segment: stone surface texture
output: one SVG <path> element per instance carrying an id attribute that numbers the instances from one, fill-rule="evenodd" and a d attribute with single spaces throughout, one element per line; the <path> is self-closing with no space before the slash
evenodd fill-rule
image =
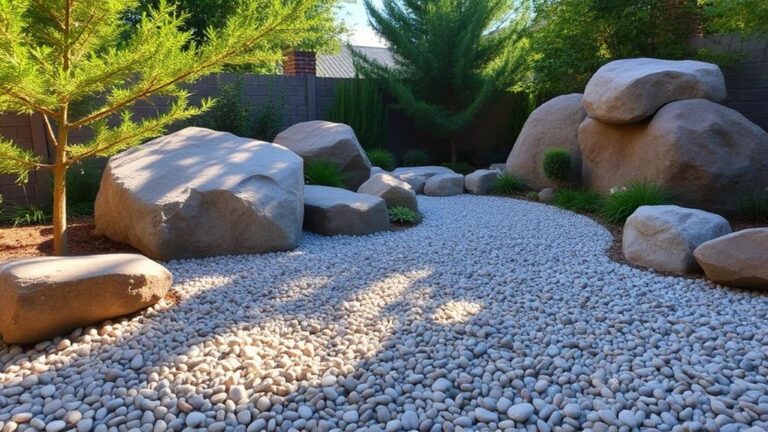
<path id="1" fill-rule="evenodd" d="M 571 155 L 571 172 L 567 182 L 574 185 L 581 184 L 581 157 L 578 136 L 579 126 L 586 117 L 586 113 L 582 105 L 582 94 L 570 94 L 557 97 L 545 103 L 539 107 L 530 115 L 522 129 L 509 155 L 506 163 L 505 172 L 520 177 L 530 186 L 536 189 L 558 186 L 546 177 L 543 170 L 543 161 L 545 152 L 550 149 L 561 148 L 568 150 Z"/>
<path id="2" fill-rule="evenodd" d="M 152 258 L 167 260 L 171 259 L 279 251 L 296 248 L 300 238 L 303 215 L 303 175 L 301 158 L 284 147 L 201 128 L 191 127 L 157 139 L 112 157 L 107 164 L 95 204 L 95 222 L 97 232 L 117 241 L 128 243 Z"/>
<path id="3" fill-rule="evenodd" d="M 724 100 L 727 94 L 723 73 L 717 65 L 698 61 L 685 60 L 677 61 L 646 58 L 615 60 L 598 69 L 586 86 L 583 103 L 588 115 L 592 118 L 606 123 L 617 124 L 635 123 L 651 117 L 663 106 L 670 102 L 691 99 L 705 99 L 717 102 Z"/>
<path id="4" fill-rule="evenodd" d="M 764 290 L 768 289 L 768 228 L 754 228 L 740 231 L 708 241 L 697 248 L 694 253 L 697 261 L 709 279 L 720 284 L 755 288 Z"/>
<path id="5" fill-rule="evenodd" d="M 448 174 L 439 174 L 428 178 L 425 183 L 424 188 L 424 194 L 428 196 L 450 196 L 463 194 L 465 181 L 463 175 L 455 173 Z"/>
<path id="6" fill-rule="evenodd" d="M 345 176 L 344 182 L 347 187 L 355 190 L 370 177 L 370 173 L 372 166 L 365 152 L 359 143 L 353 129 L 348 125 L 323 121 L 311 121 L 295 124 L 277 135 L 274 142 L 287 148 L 301 156 L 305 161 L 314 160 L 324 160 L 334 162 L 340 166 Z"/>
<path id="7" fill-rule="evenodd" d="M 112 254 L 75 257 L 44 257 L 16 260 L 0 265 L 0 334 L 6 343 L 25 344 L 38 342 L 58 335 L 65 334 L 76 328 L 100 323 L 105 320 L 133 313 L 153 305 L 163 298 L 171 287 L 172 274 L 159 264 L 141 255 L 129 254 Z"/>
<path id="8" fill-rule="evenodd" d="M 730 224 L 723 217 L 713 213 L 671 205 L 661 205 L 657 206 L 641 206 L 627 220 L 624 226 L 622 244 L 624 257 L 631 263 L 663 272 L 681 274 L 701 272 L 693 254 L 695 249 L 704 242 L 723 236 L 731 232 Z"/>
<path id="9" fill-rule="evenodd" d="M 314 186 L 306 185 L 305 190 L 305 212 L 304 229 L 327 236 L 342 235 L 365 235 L 390 229 L 386 203 L 383 199 L 376 196 L 353 192 L 343 189 L 324 186 Z"/>
<path id="10" fill-rule="evenodd" d="M 417 199 L 415 193 L 409 184 L 389 174 L 376 174 L 360 186 L 357 193 L 372 195 L 382 198 L 386 203 L 388 208 L 399 207 L 405 207 L 417 211 L 418 207 Z"/>
<path id="11" fill-rule="evenodd" d="M 469 193 L 477 195 L 486 195 L 492 193 L 496 180 L 501 176 L 501 172 L 499 170 L 491 169 L 487 170 L 483 169 L 481 170 L 477 170 L 469 174 L 465 178 L 465 188 Z"/>

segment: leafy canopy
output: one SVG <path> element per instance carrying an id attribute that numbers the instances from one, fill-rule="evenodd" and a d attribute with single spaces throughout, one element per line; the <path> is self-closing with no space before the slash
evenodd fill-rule
<path id="1" fill-rule="evenodd" d="M 360 53 L 355 54 L 363 76 L 374 79 L 397 100 L 401 107 L 413 118 L 428 125 L 438 134 L 449 135 L 465 126 L 487 101 L 495 89 L 504 88 L 509 81 L 516 78 L 523 65 L 524 33 L 528 18 L 524 10 L 513 0 L 384 0 L 382 9 L 376 8 L 371 0 L 364 0 L 370 23 L 376 32 L 387 41 L 397 63 L 392 69 L 370 60 Z"/>

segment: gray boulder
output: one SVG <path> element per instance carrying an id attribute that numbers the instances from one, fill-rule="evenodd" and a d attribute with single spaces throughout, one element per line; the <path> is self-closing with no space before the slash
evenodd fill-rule
<path id="1" fill-rule="evenodd" d="M 418 207 L 416 195 L 409 184 L 389 174 L 378 174 L 373 176 L 358 189 L 358 193 L 372 195 L 382 198 L 386 203 L 388 208 L 399 207 L 407 207 L 417 212 Z"/>
<path id="2" fill-rule="evenodd" d="M 641 206 L 626 221 L 623 234 L 623 252 L 626 259 L 633 264 L 663 272 L 681 274 L 698 272 L 700 269 L 694 257 L 694 250 L 703 243 L 730 233 L 731 229 L 728 221 L 719 215 L 699 210 L 670 205 L 660 206 Z"/>
<path id="3" fill-rule="evenodd" d="M 703 269 L 708 279 L 720 284 L 762 289 L 768 289 L 768 228 L 755 228 L 740 231 L 711 240 L 699 246 L 694 253 L 696 260 Z"/>
<path id="4" fill-rule="evenodd" d="M 456 173 L 447 167 L 437 166 L 421 166 L 419 167 L 406 167 L 394 169 L 391 174 L 410 184 L 413 190 L 418 194 L 423 193 L 425 182 L 431 177 L 440 174 L 454 174 Z"/>
<path id="5" fill-rule="evenodd" d="M 390 227 L 386 205 L 384 200 L 375 196 L 353 192 L 343 189 L 324 186 L 314 186 L 308 185 L 304 187 L 305 210 L 304 229 L 327 236 L 340 235 L 365 235 L 386 230 Z"/>
<path id="6" fill-rule="evenodd" d="M 469 193 L 477 195 L 486 195 L 492 193 L 496 180 L 503 174 L 498 170 L 487 170 L 481 169 L 469 174 L 465 178 L 465 188 Z"/>
<path id="7" fill-rule="evenodd" d="M 336 163 L 340 166 L 345 176 L 344 183 L 349 188 L 355 190 L 370 177 L 371 164 L 365 152 L 359 143 L 353 130 L 349 125 L 324 121 L 311 121 L 295 124 L 277 135 L 274 142 L 287 148 L 301 156 L 305 161 L 316 160 L 324 160 Z"/>
<path id="8" fill-rule="evenodd" d="M 143 256 L 134 254 L 113 254 L 107 255 L 68 257 L 41 257 L 10 261 L 0 266 L 0 332 L 6 344 L 27 344 L 34 343 L 67 333 L 76 328 L 99 323 L 105 320 L 133 313 L 153 305 L 164 297 L 172 285 L 172 274 L 162 266 Z"/>
<path id="9" fill-rule="evenodd" d="M 717 102 L 724 100 L 727 94 L 724 77 L 719 67 L 714 64 L 688 60 L 676 61 L 647 58 L 637 58 L 613 61 L 600 68 L 593 76 L 586 87 L 584 97 L 584 106 L 590 117 L 607 123 L 618 124 L 634 123 L 649 118 L 660 108 L 670 102 L 689 99 L 706 99 Z"/>
<path id="10" fill-rule="evenodd" d="M 456 173 L 451 173 L 449 174 L 440 174 L 430 177 L 426 182 L 424 186 L 424 194 L 428 196 L 450 196 L 464 194 L 464 176 Z"/>
<path id="11" fill-rule="evenodd" d="M 540 191 L 537 196 L 539 201 L 546 203 L 550 203 L 554 201 L 556 194 L 555 190 L 552 188 L 545 188 Z"/>
<path id="12" fill-rule="evenodd" d="M 105 170 L 95 205 L 96 231 L 114 240 L 130 244 L 149 256 L 160 260 L 279 251 L 295 248 L 300 238 L 303 215 L 303 174 L 301 157 L 278 145 L 238 137 L 232 134 L 192 127 L 154 140 L 111 158 Z"/>
<path id="13" fill-rule="evenodd" d="M 530 186 L 536 189 L 540 189 L 559 186 L 545 176 L 543 168 L 544 155 L 548 150 L 559 148 L 567 150 L 571 156 L 571 168 L 567 182 L 574 185 L 581 184 L 581 155 L 578 137 L 579 126 L 586 117 L 586 113 L 582 106 L 582 94 L 570 94 L 557 97 L 545 103 L 539 107 L 529 116 L 508 157 L 505 171 L 522 179 Z"/>

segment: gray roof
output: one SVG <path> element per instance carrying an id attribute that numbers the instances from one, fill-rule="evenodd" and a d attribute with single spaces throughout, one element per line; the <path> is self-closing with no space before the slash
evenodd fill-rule
<path id="1" fill-rule="evenodd" d="M 321 77 L 336 78 L 355 78 L 356 72 L 352 54 L 348 45 L 343 45 L 339 53 L 333 54 L 318 54 L 317 59 L 316 70 L 317 76 Z M 395 63 L 392 54 L 388 48 L 361 46 L 351 46 L 356 50 L 363 53 L 365 57 L 385 66 L 392 67 Z"/>

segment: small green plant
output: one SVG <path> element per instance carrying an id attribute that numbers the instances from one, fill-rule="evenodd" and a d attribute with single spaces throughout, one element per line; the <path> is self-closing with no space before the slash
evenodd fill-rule
<path id="1" fill-rule="evenodd" d="M 284 126 L 286 99 L 285 93 L 281 91 L 279 95 L 275 95 L 275 83 L 272 79 L 268 84 L 268 93 L 267 100 L 254 109 L 254 116 L 252 120 L 251 133 L 254 138 L 271 143 Z"/>
<path id="2" fill-rule="evenodd" d="M 543 159 L 543 170 L 547 178 L 554 182 L 559 184 L 565 182 L 569 177 L 571 166 L 571 156 L 568 150 L 561 148 L 556 148 L 545 151 Z"/>
<path id="3" fill-rule="evenodd" d="M 602 203 L 599 210 L 599 214 L 608 222 L 616 224 L 623 223 L 638 207 L 646 205 L 658 205 L 669 204 L 671 200 L 669 193 L 659 186 L 655 184 L 642 182 L 632 182 L 625 187 L 614 190 Z"/>
<path id="4" fill-rule="evenodd" d="M 554 204 L 558 207 L 568 210 L 580 212 L 593 213 L 597 212 L 600 208 L 601 202 L 601 197 L 596 193 L 588 190 L 567 188 L 561 188 L 556 191 L 554 199 Z"/>
<path id="5" fill-rule="evenodd" d="M 503 174 L 495 180 L 492 190 L 492 193 L 498 195 L 513 195 L 524 191 L 529 188 L 522 179 L 512 174 Z"/>
<path id="6" fill-rule="evenodd" d="M 390 171 L 396 168 L 396 159 L 395 155 L 391 151 L 381 148 L 376 148 L 366 151 L 368 158 L 373 166 L 377 166 L 387 171 Z"/>
<path id="7" fill-rule="evenodd" d="M 400 206 L 396 206 L 389 209 L 388 210 L 389 219 L 391 223 L 408 225 L 412 225 L 421 222 L 421 216 L 418 212 L 406 207 Z"/>
<path id="8" fill-rule="evenodd" d="M 534 191 L 530 191 L 526 193 L 526 197 L 530 200 L 534 201 L 538 201 L 538 193 Z"/>
<path id="9" fill-rule="evenodd" d="M 77 216 L 93 215 L 93 207 L 99 188 L 102 175 L 102 168 L 103 160 L 97 159 L 86 159 L 70 167 L 67 173 L 67 191 L 68 213 Z"/>
<path id="10" fill-rule="evenodd" d="M 50 211 L 47 211 L 36 206 L 26 205 L 14 205 L 16 206 L 6 207 L 0 215 L 0 225 L 10 225 L 14 227 L 31 225 L 46 224 L 50 219 Z"/>
<path id="11" fill-rule="evenodd" d="M 305 183 L 309 185 L 315 185 L 335 187 L 344 187 L 345 174 L 337 163 L 331 161 L 318 159 L 305 161 L 304 168 Z"/>
<path id="12" fill-rule="evenodd" d="M 193 121 L 201 126 L 215 130 L 229 132 L 239 136 L 245 136 L 248 132 L 251 113 L 251 105 L 243 99 L 244 89 L 244 77 L 241 73 L 234 77 L 232 81 L 227 82 L 223 81 L 220 75 L 218 85 L 219 89 L 217 99 L 212 108 Z"/>
<path id="13" fill-rule="evenodd" d="M 756 192 L 740 197 L 736 204 L 736 213 L 739 218 L 747 221 L 764 222 L 768 222 L 768 192 Z"/>
<path id="14" fill-rule="evenodd" d="M 406 151 L 402 158 L 403 166 L 410 167 L 417 166 L 421 166 L 428 165 L 429 161 L 429 156 L 425 150 L 421 149 L 411 149 Z"/>
<path id="15" fill-rule="evenodd" d="M 472 166 L 466 162 L 446 162 L 441 165 L 448 168 L 457 173 L 464 174 L 464 175 L 469 174 L 474 171 Z"/>

